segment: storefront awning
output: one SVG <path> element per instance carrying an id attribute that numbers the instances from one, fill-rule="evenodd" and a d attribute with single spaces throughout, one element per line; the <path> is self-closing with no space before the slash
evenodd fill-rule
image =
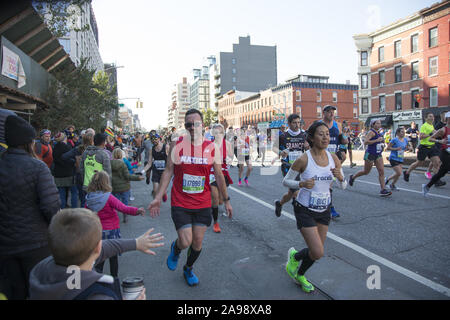
<path id="1" fill-rule="evenodd" d="M 388 114 L 384 115 L 377 115 L 369 116 L 366 121 L 365 124 L 366 128 L 370 126 L 370 122 L 375 119 L 376 120 L 380 120 L 381 122 L 382 127 L 388 127 L 392 126 L 393 122 L 393 119 L 391 114 Z"/>

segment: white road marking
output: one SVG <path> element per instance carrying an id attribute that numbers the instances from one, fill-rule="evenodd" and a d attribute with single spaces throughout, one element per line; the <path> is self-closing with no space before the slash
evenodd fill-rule
<path id="1" fill-rule="evenodd" d="M 437 283 L 430 280 L 416 273 L 402 267 L 390 261 L 367 250 L 334 234 L 328 231 L 327 237 L 379 263 L 391 269 L 436 291 L 450 297 L 450 289 Z M 230 189 L 272 210 L 276 208 L 272 205 L 242 191 L 230 186 L 229 189 Z M 281 214 L 294 221 L 296 220 L 295 216 L 283 210 Z"/>
<path id="2" fill-rule="evenodd" d="M 445 199 L 450 200 L 450 197 L 442 195 L 440 195 L 436 194 L 428 193 L 429 196 L 437 197 Z M 396 187 L 400 190 L 406 191 L 414 193 L 417 193 L 423 195 L 421 191 L 419 191 L 408 189 Z M 355 183 L 360 183 L 358 182 L 374 185 L 379 186 L 379 183 L 375 183 L 362 180 L 356 180 Z M 351 189 L 353 187 L 347 187 Z M 426 199 L 425 197 L 424 199 Z"/>

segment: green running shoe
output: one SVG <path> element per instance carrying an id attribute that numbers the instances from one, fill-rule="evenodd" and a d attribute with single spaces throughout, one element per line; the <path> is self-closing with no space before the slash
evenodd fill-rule
<path id="1" fill-rule="evenodd" d="M 309 283 L 305 277 L 306 276 L 301 276 L 297 274 L 296 277 L 296 279 L 297 283 L 301 285 L 303 291 L 307 293 L 310 293 L 314 291 L 314 286 L 310 283 Z"/>
<path id="2" fill-rule="evenodd" d="M 297 271 L 299 266 L 299 261 L 295 260 L 294 256 L 298 251 L 293 248 L 293 247 L 289 249 L 288 254 L 288 260 L 286 264 L 286 270 L 290 277 L 296 280 Z"/>

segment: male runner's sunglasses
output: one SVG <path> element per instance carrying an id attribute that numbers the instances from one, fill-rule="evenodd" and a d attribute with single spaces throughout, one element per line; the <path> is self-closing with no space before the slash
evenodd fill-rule
<path id="1" fill-rule="evenodd" d="M 193 127 L 197 128 L 202 126 L 202 122 L 189 122 L 185 123 L 186 130 L 187 129 Z"/>

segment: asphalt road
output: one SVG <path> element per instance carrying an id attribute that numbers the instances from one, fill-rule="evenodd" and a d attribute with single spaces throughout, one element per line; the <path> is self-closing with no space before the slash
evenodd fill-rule
<path id="1" fill-rule="evenodd" d="M 292 205 L 287 203 L 280 219 L 274 215 L 273 202 L 287 190 L 282 185 L 282 177 L 278 166 L 272 169 L 272 175 L 262 175 L 260 163 L 256 161 L 249 187 L 237 187 L 237 167 L 231 168 L 231 175 L 235 182 L 229 189 L 234 215 L 232 220 L 221 215 L 219 220 L 222 230 L 220 234 L 213 233 L 212 226 L 206 232 L 202 253 L 193 267 L 201 283 L 195 287 L 189 287 L 183 277 L 182 267 L 186 260 L 186 251 L 182 252 L 177 271 L 171 271 L 165 266 L 171 242 L 176 239 L 176 232 L 170 214 L 170 200 L 162 205 L 160 218 L 151 219 L 148 214 L 144 217 L 129 217 L 128 223 L 121 225 L 122 238 L 133 238 L 142 234 L 151 227 L 165 235 L 165 247 L 155 249 L 157 256 L 149 256 L 139 252 L 128 252 L 119 257 L 119 276 L 144 275 L 148 299 L 153 300 L 225 300 L 269 300 L 376 299 L 450 299 L 450 215 L 450 179 L 446 176 L 447 185 L 439 189 L 433 188 L 429 200 L 421 195 L 421 184 L 427 181 L 422 172 L 412 173 L 409 184 L 401 179 L 397 185 L 401 189 L 388 198 L 380 198 L 377 174 L 375 167 L 369 176 L 362 177 L 346 190 L 334 189 L 333 202 L 341 217 L 330 224 L 324 257 L 313 265 L 306 275 L 318 290 L 312 294 L 306 294 L 290 279 L 285 270 L 288 248 L 303 249 L 305 244 L 296 226 Z M 144 182 L 132 182 L 132 192 L 135 198 L 130 205 L 147 207 L 151 200 L 152 187 Z M 380 288 L 369 289 L 367 283 L 378 284 L 372 278 L 379 274 Z M 346 177 L 359 170 L 360 166 L 350 169 L 347 165 L 344 169 Z M 393 171 L 386 167 L 386 175 Z M 109 266 L 105 263 L 105 271 L 109 271 Z"/>

